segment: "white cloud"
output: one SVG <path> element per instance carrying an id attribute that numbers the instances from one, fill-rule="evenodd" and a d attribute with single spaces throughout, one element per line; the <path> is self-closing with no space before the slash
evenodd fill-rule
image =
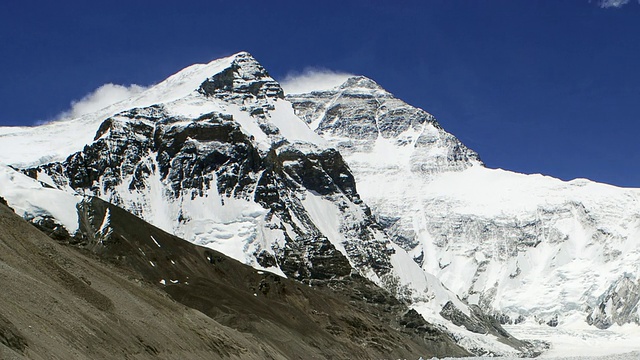
<path id="1" fill-rule="evenodd" d="M 289 73 L 280 83 L 286 94 L 292 94 L 310 92 L 316 90 L 326 90 L 343 84 L 347 79 L 353 75 L 348 73 L 336 72 L 324 69 L 315 69 L 311 68 L 299 73 Z"/>
<path id="2" fill-rule="evenodd" d="M 618 8 L 623 6 L 630 2 L 630 0 L 601 0 L 599 4 L 601 8 Z"/>
<path id="3" fill-rule="evenodd" d="M 135 84 L 128 86 L 126 86 L 108 83 L 101 86 L 94 91 L 88 94 L 79 100 L 75 100 L 71 102 L 71 108 L 57 116 L 56 119 L 74 118 L 100 110 L 118 102 L 129 98 L 144 91 L 146 88 Z"/>

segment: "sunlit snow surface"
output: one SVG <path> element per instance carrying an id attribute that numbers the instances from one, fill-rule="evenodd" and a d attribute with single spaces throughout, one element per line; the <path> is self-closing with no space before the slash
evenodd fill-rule
<path id="1" fill-rule="evenodd" d="M 640 336 L 634 336 L 637 325 L 630 325 L 631 333 L 620 333 L 618 328 L 602 331 L 586 323 L 587 317 L 620 282 L 635 284 L 640 274 L 640 190 L 620 188 L 581 179 L 568 182 L 538 174 L 528 175 L 484 167 L 478 159 L 464 151 L 464 145 L 445 131 L 426 114 L 397 99 L 366 79 L 355 78 L 331 90 L 290 96 L 299 115 L 330 143 L 339 148 L 356 179 L 359 194 L 386 226 L 386 231 L 415 258 L 421 260 L 424 272 L 434 275 L 459 297 L 490 311 L 494 310 L 514 321 L 522 314 L 533 327 L 510 327 L 517 337 L 547 339 L 555 345 L 547 355 L 589 355 L 640 350 Z M 413 305 L 431 321 L 438 323 L 438 315 L 419 302 Z M 486 344 L 487 338 L 469 334 L 466 340 L 476 337 L 477 344 Z M 558 328 L 537 325 L 553 320 L 557 317 Z M 625 321 L 633 321 L 638 312 L 637 306 Z M 611 322 L 610 301 L 604 311 Z M 587 342 L 598 344 L 591 348 L 582 345 Z M 617 345 L 606 346 L 614 340 Z"/>
<path id="2" fill-rule="evenodd" d="M 619 358 L 626 359 L 640 359 L 640 328 L 634 325 L 615 326 L 605 330 L 598 329 L 584 325 L 564 328 L 552 328 L 545 326 L 524 324 L 526 325 L 513 325 L 504 327 L 513 335 L 522 339 L 532 339 L 548 341 L 552 346 L 540 358 L 552 358 L 573 356 L 582 358 L 587 357 L 602 356 L 606 359 L 610 356 L 617 354 L 628 354 Z"/>
<path id="3" fill-rule="evenodd" d="M 284 276 L 278 267 L 262 268 L 254 256 L 264 250 L 273 253 L 274 249 L 284 247 L 286 233 L 291 237 L 297 236 L 287 223 L 283 224 L 284 228 L 275 227 L 265 221 L 266 210 L 253 201 L 221 196 L 214 187 L 193 198 L 189 192 L 177 196 L 169 195 L 170 185 L 155 170 L 144 180 L 145 185 L 142 190 L 129 189 L 132 174 L 113 187 L 105 187 L 100 178 L 95 187 L 106 191 L 97 195 L 108 201 L 114 202 L 164 230 L 193 242 L 222 252 L 246 264 Z M 261 151 L 269 151 L 274 140 L 261 129 L 258 122 L 246 109 L 246 101 L 241 104 L 205 96 L 197 91 L 203 81 L 230 66 L 233 56 L 203 65 L 194 65 L 133 97 L 91 114 L 75 119 L 57 122 L 32 128 L 0 128 L 0 161 L 22 167 L 40 164 L 62 159 L 92 142 L 98 127 L 103 120 L 111 116 L 118 121 L 133 121 L 115 114 L 133 108 L 160 104 L 167 114 L 183 121 L 173 122 L 172 126 L 185 126 L 202 115 L 213 112 L 232 115 L 244 133 L 250 137 Z M 438 279 L 422 270 L 403 249 L 394 245 L 394 253 L 390 260 L 393 266 L 391 274 L 415 301 L 420 301 L 430 316 L 442 320 L 438 313 L 444 304 L 451 301 L 463 312 L 469 314 L 468 307 L 442 285 Z M 351 258 L 344 245 L 351 240 L 344 232 L 353 225 L 364 221 L 364 210 L 359 206 L 343 199 L 340 205 L 331 199 L 309 192 L 296 193 L 315 225 L 351 262 Z M 290 102 L 277 98 L 261 100 L 271 104 L 265 119 L 279 129 L 279 135 L 294 144 L 297 151 L 316 152 L 326 148 L 329 144 L 296 115 Z M 382 286 L 387 279 L 382 279 L 370 268 L 358 268 L 364 275 Z M 157 169 L 156 153 L 144 154 L 142 161 L 147 163 L 148 168 Z M 384 243 L 389 241 L 382 232 L 373 233 L 375 240 Z M 41 173 L 42 180 L 54 185 L 50 178 Z M 153 122 L 141 119 L 146 125 L 154 126 Z M 211 174 L 211 183 L 216 184 L 215 174 Z M 293 217 L 292 221 L 308 221 Z M 452 331 L 467 332 L 453 327 Z M 209 146 L 203 142 L 196 146 Z"/>
<path id="4" fill-rule="evenodd" d="M 593 360 L 635 360 L 640 359 L 640 329 L 636 326 L 629 325 L 621 327 L 616 327 L 606 330 L 601 330 L 593 328 L 580 328 L 560 329 L 537 325 L 517 325 L 504 327 L 514 336 L 521 339 L 548 341 L 552 346 L 538 358 L 562 360 L 576 360 L 580 359 Z M 490 357 L 471 357 L 463 359 L 490 359 Z M 519 358 L 506 356 L 498 359 L 510 360 Z"/>
<path id="5" fill-rule="evenodd" d="M 560 360 L 635 360 L 640 359 L 640 352 L 631 352 L 633 353 L 617 354 L 613 355 L 591 356 L 567 356 L 553 357 L 553 359 Z M 439 358 L 442 360 L 464 359 L 465 360 L 486 360 L 491 359 L 514 360 L 520 360 L 523 358 L 514 357 L 510 357 L 477 357 L 453 358 Z"/>
<path id="6" fill-rule="evenodd" d="M 271 145 L 270 141 L 252 117 L 238 105 L 205 97 L 197 91 L 203 81 L 229 67 L 236 57 L 249 55 L 243 52 L 233 56 L 213 61 L 207 64 L 196 64 L 184 69 L 133 97 L 119 102 L 93 113 L 73 119 L 66 119 L 34 127 L 0 127 L 0 163 L 22 168 L 63 160 L 72 153 L 82 150 L 84 146 L 93 142 L 99 126 L 105 119 L 126 110 L 161 104 L 169 115 L 185 119 L 186 123 L 206 113 L 217 112 L 231 115 L 241 126 L 242 132 L 255 138 L 257 147 L 267 151 Z M 264 223 L 265 210 L 255 202 L 231 198 L 222 198 L 215 188 L 200 197 L 185 196 L 185 201 L 167 197 L 169 185 L 154 171 L 145 182 L 146 188 L 144 192 L 130 190 L 126 184 L 132 179 L 126 179 L 109 192 L 100 196 L 108 200 L 113 195 L 119 199 L 118 204 L 128 210 L 138 209 L 137 215 L 166 231 L 196 243 L 222 252 L 240 261 L 261 269 L 252 254 L 257 251 L 284 240 L 282 231 L 265 228 Z M 48 198 L 42 195 L 30 202 L 31 196 L 22 196 L 21 187 L 11 191 L 8 177 L 5 196 L 11 205 L 28 218 L 41 215 L 53 215 L 72 232 L 77 229 L 77 219 L 75 211 L 67 211 L 70 206 L 49 206 L 50 200 L 44 209 L 40 209 L 40 201 L 46 202 Z M 311 141 L 321 145 L 324 141 L 295 116 L 288 101 L 274 100 L 277 105 L 271 117 L 290 141 Z M 31 189 L 39 186 L 38 182 L 16 172 L 15 179 L 26 179 L 16 185 L 27 184 Z M 144 158 L 151 167 L 157 168 L 154 152 Z M 182 225 L 178 224 L 179 213 L 189 217 L 191 221 Z M 55 186 L 45 173 L 39 173 L 39 180 Z M 70 202 L 75 197 L 65 192 L 57 196 Z M 52 189 L 43 189 L 36 194 L 57 193 Z M 279 268 L 270 268 L 269 271 L 284 275 Z M 12 173 L 8 167 L 1 175 Z"/>
<path id="7" fill-rule="evenodd" d="M 640 190 L 624 189 L 583 180 L 567 182 L 539 175 L 525 175 L 475 166 L 461 172 L 449 172 L 428 177 L 420 174 L 385 171 L 372 175 L 371 168 L 360 171 L 361 166 L 354 157 L 350 164 L 356 175 L 360 195 L 379 213 L 386 215 L 401 214 L 421 244 L 413 250 L 414 257 L 424 252 L 424 270 L 435 275 L 451 290 L 473 303 L 488 300 L 493 307 L 510 315 L 514 319 L 520 315 L 547 316 L 561 315 L 561 322 L 585 321 L 585 304 L 596 308 L 598 299 L 621 276 L 640 273 L 640 201 Z M 524 236 L 531 236 L 532 245 L 522 245 Z"/>
<path id="8" fill-rule="evenodd" d="M 78 228 L 78 221 L 76 209 L 77 204 L 82 200 L 82 196 L 60 191 L 54 188 L 46 187 L 37 181 L 7 166 L 0 164 L 0 197 L 4 198 L 17 214 L 25 218 L 35 220 L 45 217 L 52 217 L 65 227 L 70 234 L 75 233 Z"/>
<path id="9" fill-rule="evenodd" d="M 62 160 L 71 154 L 82 149 L 84 145 L 92 142 L 99 126 L 106 118 L 122 111 L 136 107 L 142 107 L 162 103 L 172 102 L 183 98 L 194 92 L 207 77 L 217 73 L 229 66 L 234 57 L 228 57 L 205 64 L 197 64 L 186 68 L 156 85 L 129 99 L 121 101 L 96 112 L 73 119 L 66 119 L 35 127 L 0 127 L 0 163 L 22 167 L 28 167 Z"/>

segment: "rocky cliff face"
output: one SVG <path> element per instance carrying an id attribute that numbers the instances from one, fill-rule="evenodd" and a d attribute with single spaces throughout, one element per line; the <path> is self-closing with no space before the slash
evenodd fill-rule
<path id="1" fill-rule="evenodd" d="M 432 115 L 420 109 L 411 106 L 396 98 L 370 79 L 360 76 L 349 78 L 345 83 L 333 89 L 302 94 L 291 94 L 286 97 L 293 104 L 296 114 L 333 145 L 337 147 L 343 155 L 349 157 L 353 154 L 372 152 L 378 144 L 379 139 L 387 140 L 394 146 L 412 148 L 411 157 L 411 171 L 428 174 L 452 170 L 463 170 L 474 164 L 481 164 L 478 154 L 464 145 L 454 136 L 444 131 Z"/>
<path id="2" fill-rule="evenodd" d="M 432 115 L 421 109 L 415 108 L 396 98 L 372 80 L 361 76 L 348 78 L 342 85 L 329 90 L 300 94 L 291 94 L 286 97 L 293 104 L 296 114 L 309 124 L 311 128 L 337 148 L 347 158 L 350 167 L 358 177 L 359 187 L 370 193 L 383 193 L 395 189 L 394 185 L 383 189 L 377 182 L 381 174 L 387 174 L 387 181 L 395 181 L 406 174 L 412 174 L 420 178 L 429 178 L 442 172 L 463 170 L 482 163 L 477 153 L 467 147 L 454 136 L 444 130 Z M 367 203 L 374 208 L 377 219 L 396 243 L 410 251 L 417 245 L 411 219 L 404 216 L 398 216 L 398 212 L 410 211 L 405 207 L 411 206 L 412 193 L 419 191 L 420 182 L 410 184 L 401 201 L 387 202 L 385 196 L 368 195 Z M 418 255 L 417 259 L 420 264 L 422 255 Z M 370 184 L 376 188 L 370 190 Z"/>
<path id="3" fill-rule="evenodd" d="M 584 180 L 566 182 L 538 175 L 525 175 L 485 168 L 475 153 L 441 128 L 432 116 L 395 98 L 370 80 L 362 77 L 353 77 L 334 89 L 287 96 L 297 113 L 318 133 L 342 152 L 355 177 L 361 197 L 371 208 L 374 216 L 394 242 L 407 251 L 426 272 L 434 274 L 459 297 L 496 315 L 504 323 L 516 323 L 528 320 L 553 325 L 586 320 L 601 327 L 614 323 L 637 322 L 638 312 L 634 284 L 639 275 L 637 242 L 640 237 L 640 192 L 636 189 L 621 189 Z"/>
<path id="4" fill-rule="evenodd" d="M 192 118 L 179 114 L 169 104 L 126 110 L 105 120 L 97 131 L 94 142 L 62 161 L 26 170 L 28 174 L 52 179 L 57 187 L 100 197 L 194 242 L 216 248 L 230 247 L 233 240 L 240 242 L 232 245 L 245 250 L 236 255 L 240 260 L 277 271 L 301 280 L 322 279 L 349 275 L 353 269 L 383 277 L 391 270 L 389 255 L 394 252 L 369 214 L 369 210 L 360 200 L 350 171 L 337 151 L 308 142 L 290 141 L 271 120 L 276 103 L 282 96 L 282 90 L 248 54 L 240 54 L 225 70 L 205 80 L 197 90 L 201 100 L 214 98 L 235 109 L 227 113 L 214 111 Z M 260 133 L 252 133 L 243 127 L 237 117 L 253 124 Z M 323 216 L 333 217 L 331 224 L 324 224 Z M 201 234 L 207 227 L 213 227 L 213 233 Z M 337 226 L 330 233 L 321 227 Z"/>
<path id="5" fill-rule="evenodd" d="M 625 274 L 619 280 L 612 283 L 609 289 L 597 300 L 595 309 L 593 309 L 587 318 L 588 323 L 604 330 L 614 324 L 621 325 L 632 323 L 640 324 L 640 315 L 639 311 L 640 299 L 640 283 L 632 274 Z"/>

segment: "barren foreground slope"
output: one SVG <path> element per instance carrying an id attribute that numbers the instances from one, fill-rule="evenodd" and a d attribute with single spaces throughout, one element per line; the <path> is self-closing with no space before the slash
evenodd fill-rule
<path id="1" fill-rule="evenodd" d="M 173 359 L 222 358 L 363 358 L 462 355 L 467 353 L 396 300 L 363 279 L 345 280 L 345 287 L 359 295 L 350 298 L 322 286 L 311 287 L 250 268 L 209 249 L 201 248 L 167 234 L 118 208 L 94 199 L 84 226 L 87 230 L 94 226 L 90 221 L 109 210 L 112 228 L 110 244 L 97 244 L 88 239 L 82 248 L 55 242 L 0 203 L 0 280 L 3 289 L 0 293 L 0 359 L 160 358 Z"/>

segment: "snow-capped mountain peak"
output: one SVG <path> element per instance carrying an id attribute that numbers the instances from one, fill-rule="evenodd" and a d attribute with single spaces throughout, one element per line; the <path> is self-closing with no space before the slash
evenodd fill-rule
<path id="1" fill-rule="evenodd" d="M 252 56 L 246 52 L 242 52 L 233 56 L 230 65 L 224 70 L 204 80 L 197 90 L 206 95 L 227 97 L 231 92 L 237 95 L 244 94 L 247 96 L 264 97 L 283 98 L 284 96 L 282 88 Z"/>
<path id="2" fill-rule="evenodd" d="M 212 61 L 206 64 L 194 64 L 172 75 L 163 81 L 151 87 L 139 95 L 124 101 L 113 109 L 120 108 L 118 112 L 131 107 L 142 107 L 152 105 L 156 103 L 165 103 L 186 97 L 195 92 L 199 92 L 210 95 L 214 95 L 214 90 L 223 91 L 230 91 L 234 90 L 240 92 L 243 87 L 255 87 L 249 90 L 257 92 L 260 86 L 254 86 L 256 82 L 264 82 L 279 87 L 266 71 L 251 54 L 243 51 L 230 56 Z"/>
<path id="3" fill-rule="evenodd" d="M 278 126 L 293 140 L 308 141 L 320 144 L 324 143 L 323 139 L 307 129 L 295 116 L 287 116 L 287 110 L 279 110 L 290 105 L 281 101 L 283 96 L 282 88 L 248 52 L 240 52 L 231 56 L 213 61 L 206 64 L 195 64 L 184 69 L 140 93 L 95 112 L 72 119 L 65 119 L 34 127 L 0 127 L 0 162 L 19 167 L 29 167 L 62 160 L 72 153 L 80 150 L 95 139 L 96 131 L 105 119 L 135 108 L 146 108 L 155 105 L 163 104 L 165 113 L 190 118 L 196 118 L 210 112 L 222 112 L 236 114 L 239 121 L 244 121 L 243 130 L 264 140 L 267 148 L 269 142 L 264 133 L 268 132 L 275 133 Z M 279 111 L 278 115 L 273 117 L 271 124 L 260 126 L 245 115 L 268 117 L 271 110 Z M 284 103 L 276 108 L 277 102 Z M 270 126 L 272 130 L 263 130 Z"/>
<path id="4" fill-rule="evenodd" d="M 372 90 L 385 91 L 382 87 L 373 80 L 364 76 L 353 76 L 346 80 L 343 84 L 339 86 L 339 89 L 365 89 L 370 91 Z"/>
<path id="5" fill-rule="evenodd" d="M 526 321 L 570 325 L 589 323 L 601 327 L 630 322 L 640 323 L 637 292 L 639 281 L 637 242 L 640 238 L 639 189 L 623 189 L 582 179 L 567 182 L 541 175 L 524 175 L 498 169 L 485 168 L 478 156 L 440 126 L 430 114 L 412 107 L 374 86 L 357 86 L 358 78 L 351 78 L 346 83 L 331 90 L 287 95 L 297 113 L 315 130 L 341 151 L 354 174 L 360 194 L 394 242 L 408 251 L 427 273 L 433 273 L 460 297 L 499 315 L 501 321 L 508 323 Z"/>
<path id="6" fill-rule="evenodd" d="M 372 80 L 361 76 L 348 77 L 341 85 L 328 90 L 285 96 L 282 88 L 250 54 L 243 52 L 210 63 L 191 66 L 133 97 L 77 119 L 26 129 L 0 129 L 0 147 L 13 150 L 0 152 L 0 161 L 16 164 L 30 176 L 66 192 L 94 195 L 121 207 L 169 233 L 216 250 L 256 268 L 312 284 L 336 281 L 349 276 L 364 276 L 420 310 L 421 314 L 466 338 L 474 338 L 473 346 L 492 348 L 497 340 L 484 337 L 487 332 L 504 340 L 509 337 L 499 325 L 476 308 L 471 308 L 422 267 L 426 254 L 415 252 L 419 245 L 406 224 L 419 224 L 415 218 L 403 216 L 421 204 L 409 199 L 415 191 L 414 179 L 432 179 L 447 173 L 460 173 L 482 166 L 479 156 L 442 128 L 432 115 L 398 100 Z M 505 353 L 525 345 L 513 339 L 499 351 Z M 360 198 L 361 191 L 372 203 L 374 212 Z M 370 194 L 385 194 L 385 199 Z"/>
<path id="7" fill-rule="evenodd" d="M 287 99 L 292 103 L 297 115 L 348 158 L 351 167 L 358 167 L 360 162 L 375 163 L 379 168 L 392 170 L 399 167 L 406 168 L 413 172 L 430 174 L 453 170 L 462 170 L 475 165 L 483 166 L 478 154 L 464 145 L 454 136 L 443 129 L 432 115 L 421 109 L 415 108 L 396 98 L 372 80 L 362 76 L 355 76 L 347 79 L 344 83 L 329 90 L 299 94 L 287 95 Z"/>

